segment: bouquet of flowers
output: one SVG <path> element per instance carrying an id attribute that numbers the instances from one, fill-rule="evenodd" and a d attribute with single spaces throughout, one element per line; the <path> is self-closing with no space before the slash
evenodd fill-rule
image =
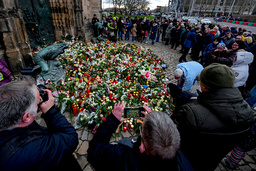
<path id="1" fill-rule="evenodd" d="M 124 101 L 126 107 L 143 106 L 144 103 L 149 106 L 154 110 L 162 111 L 170 114 L 170 112 L 173 108 L 169 94 L 167 90 L 165 79 L 166 75 L 162 67 L 163 62 L 161 58 L 156 55 L 149 49 L 145 49 L 142 47 L 138 47 L 132 44 L 115 43 L 111 43 L 107 42 L 96 43 L 74 42 L 70 43 L 70 48 L 66 49 L 64 53 L 58 56 L 58 60 L 62 63 L 61 67 L 63 67 L 66 72 L 66 76 L 65 81 L 55 84 L 49 81 L 56 89 L 56 93 L 54 95 L 59 98 L 59 106 L 63 112 L 64 110 L 68 110 L 75 115 L 78 115 L 76 122 L 76 126 L 87 126 L 92 129 L 96 130 L 100 123 L 105 121 L 107 116 L 111 114 L 114 104 L 120 101 Z M 135 129 L 142 122 L 133 122 Z"/>

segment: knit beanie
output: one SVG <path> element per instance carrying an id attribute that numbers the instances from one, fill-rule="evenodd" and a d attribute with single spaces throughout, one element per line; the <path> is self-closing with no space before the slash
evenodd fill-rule
<path id="1" fill-rule="evenodd" d="M 226 88 L 230 88 L 234 87 L 235 77 L 233 70 L 229 67 L 225 65 L 216 63 L 214 63 L 210 65 L 203 69 L 200 75 L 200 80 L 203 85 L 208 89 L 213 89 Z"/>
<path id="2" fill-rule="evenodd" d="M 219 43 L 217 46 L 217 47 L 224 48 L 226 47 L 225 43 Z"/>

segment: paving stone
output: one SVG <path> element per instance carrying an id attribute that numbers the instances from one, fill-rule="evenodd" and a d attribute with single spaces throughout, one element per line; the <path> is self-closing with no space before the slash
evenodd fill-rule
<path id="1" fill-rule="evenodd" d="M 256 164 L 254 163 L 255 164 L 250 163 L 249 166 L 254 169 L 256 169 Z"/>
<path id="2" fill-rule="evenodd" d="M 79 155 L 83 155 L 87 154 L 87 152 L 89 145 L 88 141 L 84 141 L 81 145 L 77 152 Z"/>
<path id="3" fill-rule="evenodd" d="M 79 164 L 82 169 L 88 164 L 87 158 L 84 156 L 80 156 L 77 161 L 78 161 Z"/>
<path id="4" fill-rule="evenodd" d="M 84 130 L 82 133 L 81 140 L 88 140 L 88 133 L 89 135 L 88 131 Z"/>
<path id="5" fill-rule="evenodd" d="M 218 167 L 221 171 L 226 171 L 225 167 L 221 164 L 219 164 Z"/>
<path id="6" fill-rule="evenodd" d="M 244 165 L 246 163 L 242 160 L 237 164 L 242 165 Z"/>
<path id="7" fill-rule="evenodd" d="M 89 133 L 88 136 L 87 140 L 89 141 L 92 140 L 92 139 L 94 135 L 93 133 Z"/>
<path id="8" fill-rule="evenodd" d="M 76 130 L 76 131 L 78 135 L 78 139 L 80 139 L 81 138 L 82 130 Z"/>
<path id="9" fill-rule="evenodd" d="M 220 171 L 222 170 L 218 167 L 213 171 Z"/>
<path id="10" fill-rule="evenodd" d="M 249 154 L 247 155 L 256 155 L 256 150 L 254 149 L 245 153 Z"/>
<path id="11" fill-rule="evenodd" d="M 254 161 L 250 156 L 246 155 L 243 160 L 248 163 L 254 163 Z"/>
<path id="12" fill-rule="evenodd" d="M 122 130 L 121 134 L 123 138 L 127 138 L 131 136 L 131 135 L 128 131 L 124 132 Z"/>
<path id="13" fill-rule="evenodd" d="M 79 143 L 75 151 L 77 151 L 80 147 L 83 142 L 83 141 L 79 139 Z"/>
<path id="14" fill-rule="evenodd" d="M 247 165 L 243 165 L 245 166 L 240 166 L 239 169 L 243 171 L 251 171 L 251 167 Z"/>
<path id="15" fill-rule="evenodd" d="M 71 120 L 70 113 L 66 111 L 66 112 L 63 113 L 63 114 L 66 118 L 68 121 L 69 122 L 71 123 Z"/>
<path id="16" fill-rule="evenodd" d="M 74 152 L 73 154 L 76 160 L 78 158 L 76 153 Z"/>

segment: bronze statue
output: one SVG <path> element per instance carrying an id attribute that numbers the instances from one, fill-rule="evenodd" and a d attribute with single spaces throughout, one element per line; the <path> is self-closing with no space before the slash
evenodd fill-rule
<path id="1" fill-rule="evenodd" d="M 65 75 L 65 71 L 62 68 L 58 67 L 62 64 L 60 62 L 55 59 L 58 55 L 63 53 L 65 49 L 69 47 L 69 44 L 67 43 L 62 43 L 60 44 L 55 44 L 47 47 L 43 49 L 38 53 L 34 59 L 35 63 L 41 66 L 41 68 L 42 72 L 38 75 L 42 76 L 45 81 L 49 79 L 50 80 L 53 82 L 57 82 L 62 79 Z"/>

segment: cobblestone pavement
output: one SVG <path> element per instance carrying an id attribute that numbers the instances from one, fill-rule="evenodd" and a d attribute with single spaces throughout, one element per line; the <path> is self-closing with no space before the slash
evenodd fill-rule
<path id="1" fill-rule="evenodd" d="M 168 77 L 170 80 L 170 82 L 175 82 L 173 75 L 173 71 L 174 71 L 176 65 L 179 63 L 178 60 L 181 55 L 178 51 L 179 47 L 178 50 L 174 50 L 169 47 L 171 46 L 167 46 L 161 42 L 157 42 L 153 46 L 150 41 L 147 44 L 143 43 L 134 42 L 134 44 L 148 48 L 155 52 L 154 53 L 158 55 L 167 63 L 167 67 L 166 72 L 168 73 Z M 79 144 L 74 154 L 83 170 L 86 171 L 92 171 L 94 170 L 90 165 L 87 160 L 87 150 L 89 145 L 89 141 L 93 138 L 93 133 L 86 128 L 79 128 L 77 131 L 79 138 Z M 239 166 L 233 171 L 250 171 L 254 170 L 256 171 L 256 149 L 249 151 L 245 157 L 239 164 Z M 120 137 L 116 136 L 116 137 L 111 139 L 111 142 L 114 143 L 118 142 L 120 139 L 130 137 L 135 137 L 137 136 L 133 135 L 127 131 L 128 132 L 121 132 Z M 226 171 L 226 170 L 220 163 L 219 165 L 215 171 Z M 71 123 L 74 123 L 74 118 L 70 119 L 69 113 L 64 113 L 64 114 Z M 37 121 L 43 125 L 44 125 L 43 121 L 40 119 Z M 130 41 L 123 41 L 121 42 L 128 43 L 133 43 Z M 188 55 L 186 60 L 190 60 L 189 55 Z"/>

